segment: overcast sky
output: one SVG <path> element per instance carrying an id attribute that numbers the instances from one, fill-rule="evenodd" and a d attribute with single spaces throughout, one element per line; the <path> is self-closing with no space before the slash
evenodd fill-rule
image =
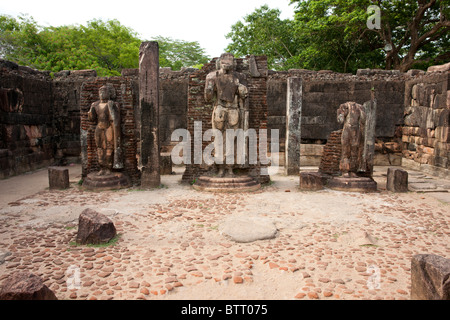
<path id="1" fill-rule="evenodd" d="M 294 7 L 289 5 L 290 0 L 225 0 L 221 1 L 213 0 L 162 0 L 158 1 L 118 0 L 101 1 L 95 0 L 60 1 L 50 0 L 0 0 L 0 14 L 7 14 L 15 17 L 22 13 L 31 15 L 40 25 L 49 26 L 55 26 L 75 24 L 83 24 L 95 18 L 104 20 L 113 19 L 119 20 L 122 24 L 135 30 L 144 41 L 159 35 L 176 39 L 190 41 L 198 41 L 211 58 L 220 56 L 229 42 L 224 36 L 230 32 L 232 25 L 264 4 L 268 4 L 271 9 L 278 8 L 282 13 L 281 18 L 292 18 L 294 14 Z"/>

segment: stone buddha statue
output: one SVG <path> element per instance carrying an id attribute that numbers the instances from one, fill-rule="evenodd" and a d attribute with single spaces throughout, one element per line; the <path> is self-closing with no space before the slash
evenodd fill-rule
<path id="1" fill-rule="evenodd" d="M 104 85 L 99 90 L 99 96 L 100 100 L 93 103 L 88 114 L 88 117 L 90 121 L 96 122 L 95 135 L 95 140 L 97 151 L 97 158 L 100 170 L 96 175 L 103 176 L 111 174 L 111 169 L 123 169 L 121 145 L 120 114 L 120 107 L 118 103 L 114 101 L 116 95 L 114 87 L 111 85 Z"/>

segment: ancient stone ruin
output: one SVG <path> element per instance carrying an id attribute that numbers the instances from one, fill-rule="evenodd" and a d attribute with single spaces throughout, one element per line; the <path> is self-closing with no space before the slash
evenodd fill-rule
<path id="1" fill-rule="evenodd" d="M 278 129 L 280 164 L 286 164 L 290 174 L 299 175 L 298 164 L 320 166 L 327 174 L 337 169 L 336 159 L 338 150 L 336 132 L 341 129 L 336 117 L 338 106 L 350 101 L 361 104 L 374 98 L 377 102 L 373 165 L 404 165 L 442 176 L 448 176 L 448 71 L 411 71 L 407 73 L 378 70 L 361 70 L 355 75 L 341 74 L 325 71 L 317 72 L 305 70 L 269 71 L 264 57 L 250 57 L 245 59 L 235 59 L 236 73 L 245 74 L 249 93 L 245 102 L 248 106 L 248 127 L 256 130 L 267 129 L 269 143 L 272 129 Z M 125 69 L 120 77 L 98 78 L 93 70 L 57 72 L 53 78 L 48 74 L 1 60 L 1 144 L 0 149 L 1 177 L 6 177 L 49 165 L 81 161 L 83 165 L 83 176 L 100 171 L 97 148 L 95 142 L 95 123 L 87 117 L 92 104 L 99 100 L 99 89 L 103 86 L 113 87 L 116 94 L 115 103 L 120 106 L 122 173 L 130 178 L 131 184 L 141 184 L 143 168 L 149 156 L 144 153 L 157 147 L 140 138 L 142 134 L 148 135 L 144 119 L 149 119 L 141 111 L 139 70 Z M 205 81 L 208 74 L 216 70 L 216 59 L 199 70 L 193 69 L 174 71 L 162 69 L 151 79 L 158 79 L 158 116 L 159 154 L 168 154 L 179 141 L 172 141 L 171 134 L 177 129 L 187 129 L 193 138 L 195 122 L 202 121 L 204 131 L 212 127 L 211 118 L 213 107 L 205 101 Z M 183 182 L 191 183 L 207 170 L 193 161 L 186 166 Z M 271 179 L 269 175 L 260 176 L 260 171 L 269 165 L 270 161 L 247 170 L 254 179 L 263 183 Z M 270 156 L 270 143 L 267 151 Z M 208 144 L 203 141 L 202 148 Z M 152 172 L 160 170 L 155 167 Z"/>
<path id="2" fill-rule="evenodd" d="M 448 299 L 448 259 L 434 255 L 416 256 L 416 249 L 445 255 L 448 236 L 448 216 L 442 203 L 426 203 L 425 195 L 411 194 L 410 186 L 426 173 L 441 178 L 449 178 L 450 64 L 419 71 L 359 70 L 356 75 L 322 71 L 298 70 L 278 71 L 268 70 L 266 56 L 234 57 L 228 53 L 213 59 L 200 69 L 187 68 L 177 71 L 159 67 L 159 48 L 156 42 L 144 42 L 140 49 L 140 69 L 124 69 L 121 76 L 102 78 L 92 70 L 62 71 L 52 75 L 0 59 L 0 179 L 47 167 L 50 188 L 30 197 L 7 202 L 0 223 L 0 270 L 13 273 L 16 269 L 37 270 L 43 280 L 29 274 L 1 275 L 0 299 L 25 298 L 52 299 L 56 297 L 42 282 L 49 283 L 64 299 L 152 299 L 168 294 L 184 294 L 176 288 L 187 286 L 185 291 L 197 295 L 197 285 L 206 287 L 202 297 L 215 294 L 230 285 L 252 284 L 264 277 L 254 292 L 266 298 L 267 285 L 282 282 L 283 290 L 268 288 L 277 298 L 341 299 L 364 298 L 389 299 L 408 298 L 408 289 L 413 299 Z M 247 131 L 248 135 L 239 146 L 239 136 L 223 144 L 206 130 L 226 138 L 227 129 Z M 82 180 L 76 186 L 69 180 L 67 164 L 80 163 Z M 373 168 L 390 167 L 383 176 Z M 285 296 L 286 287 L 301 293 Z M 119 246 L 106 246 L 115 238 Z M 80 288 L 70 288 L 69 279 Z M 174 163 L 175 154 L 184 162 Z M 81 285 L 75 280 L 82 272 Z M 238 151 L 241 146 L 245 151 L 241 157 Z M 163 183 L 170 180 L 168 191 Z M 410 169 L 423 172 L 411 174 Z"/>

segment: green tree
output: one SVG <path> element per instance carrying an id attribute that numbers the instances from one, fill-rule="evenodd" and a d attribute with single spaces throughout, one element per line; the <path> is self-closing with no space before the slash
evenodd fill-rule
<path id="1" fill-rule="evenodd" d="M 63 70 L 95 69 L 99 76 L 116 76 L 121 74 L 121 70 L 125 68 L 139 68 L 139 48 L 142 41 L 136 32 L 129 28 L 120 24 L 118 20 L 93 20 L 84 25 L 73 25 L 57 27 L 40 27 L 32 17 L 20 16 L 17 19 L 6 15 L 0 15 L 0 56 L 5 59 L 40 70 L 45 70 L 56 72 Z M 182 67 L 197 66 L 206 62 L 210 59 L 204 55 L 204 51 L 197 42 L 189 42 L 167 38 L 159 36 L 154 39 L 160 43 L 161 66 L 166 66 L 178 70 Z"/>
<path id="2" fill-rule="evenodd" d="M 290 0 L 297 10 L 293 20 L 281 20 L 279 11 L 263 6 L 232 26 L 231 32 L 225 36 L 232 41 L 226 49 L 240 56 L 252 54 L 264 54 L 268 56 L 269 67 L 276 69 L 301 68 L 316 70 L 329 69 L 340 72 L 353 72 L 361 68 L 382 68 L 406 71 L 411 68 L 425 68 L 433 64 L 444 63 L 450 59 L 450 0 L 396 0 L 388 1 L 376 0 Z M 380 29 L 369 29 L 367 23 L 371 14 L 366 11 L 370 5 L 377 5 L 381 11 Z"/>
<path id="3" fill-rule="evenodd" d="M 226 49 L 229 52 L 241 57 L 251 54 L 267 56 L 269 68 L 276 69 L 287 69 L 294 66 L 293 61 L 294 61 L 300 47 L 295 32 L 293 32 L 293 21 L 288 19 L 282 20 L 280 17 L 281 12 L 277 9 L 270 9 L 267 5 L 263 5 L 252 13 L 244 17 L 243 21 L 239 21 L 231 27 L 231 32 L 226 35 L 226 38 L 232 40 Z"/>
<path id="4" fill-rule="evenodd" d="M 170 67 L 174 70 L 179 70 L 183 67 L 197 67 L 206 63 L 211 59 L 206 55 L 204 50 L 198 42 L 190 42 L 182 40 L 175 40 L 169 37 L 158 36 L 151 39 L 158 42 L 160 51 L 160 67 Z"/>
<path id="5" fill-rule="evenodd" d="M 325 66 L 344 71 L 365 67 L 382 67 L 404 71 L 416 66 L 426 67 L 431 64 L 440 63 L 449 58 L 450 40 L 449 34 L 450 26 L 449 17 L 450 0 L 421 0 L 417 1 L 405 0 L 381 1 L 353 0 L 349 1 L 339 0 L 292 0 L 291 3 L 296 4 L 296 11 L 295 20 L 297 33 L 307 46 L 316 53 L 319 60 L 319 66 Z M 366 10 L 371 5 L 377 5 L 381 10 L 381 23 L 379 29 L 368 29 L 367 22 L 369 15 Z M 304 54 L 300 59 L 308 64 L 313 62 Z"/>

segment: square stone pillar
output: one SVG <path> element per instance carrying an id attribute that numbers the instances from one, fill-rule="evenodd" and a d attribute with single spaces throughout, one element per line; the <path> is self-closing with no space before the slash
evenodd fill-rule
<path id="1" fill-rule="evenodd" d="M 286 134 L 285 153 L 285 171 L 287 175 L 299 175 L 300 171 L 300 156 L 301 134 L 302 101 L 302 93 L 303 89 L 302 84 L 302 79 L 298 77 L 288 78 L 287 93 L 287 111 L 286 126 L 287 130 Z"/>
<path id="2" fill-rule="evenodd" d="M 159 126 L 159 47 L 158 43 L 154 41 L 144 42 L 140 45 L 139 79 L 139 98 L 140 100 L 138 112 L 138 123 L 140 131 L 140 147 L 141 187 L 146 188 L 154 188 L 160 186 L 160 149 Z"/>
<path id="3" fill-rule="evenodd" d="M 408 172 L 402 169 L 394 168 L 388 168 L 386 189 L 389 191 L 396 192 L 408 192 Z"/>
<path id="4" fill-rule="evenodd" d="M 69 171 L 67 168 L 59 167 L 49 167 L 48 169 L 49 183 L 49 189 L 52 190 L 62 190 L 67 189 L 70 187 L 69 178 Z"/>

